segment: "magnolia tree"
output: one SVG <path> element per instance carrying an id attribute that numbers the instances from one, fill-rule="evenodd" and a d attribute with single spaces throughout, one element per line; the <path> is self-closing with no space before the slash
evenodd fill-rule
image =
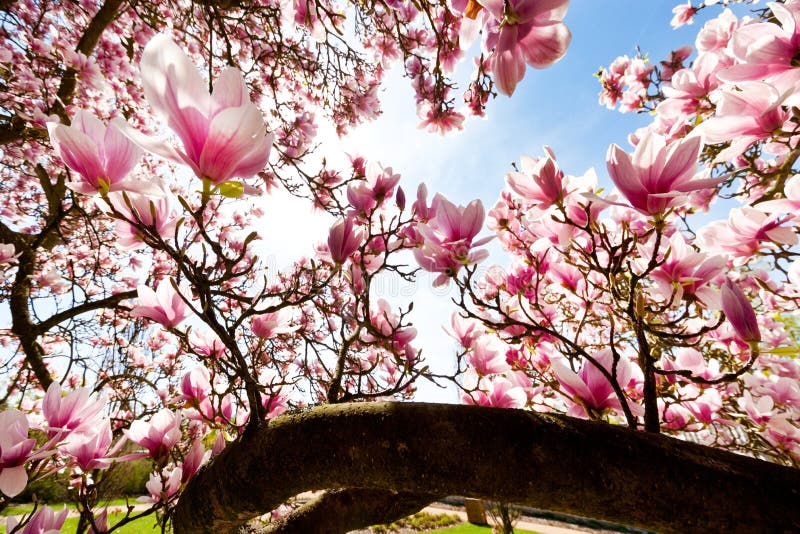
<path id="1" fill-rule="evenodd" d="M 699 9 L 719 10 L 699 31 L 695 45 L 679 48 L 659 64 L 643 56 L 619 58 L 598 73 L 601 104 L 632 112 L 649 111 L 654 120 L 630 136 L 632 148 L 608 147 L 607 172 L 617 191 L 604 193 L 592 172 L 577 177 L 562 171 L 551 148 L 520 161 L 488 215 L 479 200 L 462 207 L 422 186 L 408 198 L 394 170 L 354 155 L 345 169 L 313 157 L 319 121 L 331 121 L 340 135 L 381 113 L 377 93 L 388 66 L 400 62 L 415 91 L 421 126 L 440 133 L 463 127 L 452 70 L 478 36 L 477 69 L 463 96 L 467 114 L 481 115 L 496 92 L 511 96 L 529 66 L 543 69 L 568 50 L 567 0 L 315 2 L 1 2 L 1 160 L 0 285 L 10 328 L 1 331 L 3 374 L 0 419 L 0 506 L 5 506 L 33 481 L 66 472 L 80 515 L 79 531 L 102 533 L 152 513 L 176 531 L 341 532 L 402 517 L 447 494 L 514 502 L 665 531 L 790 531 L 800 528 L 800 375 L 797 308 L 800 291 L 796 212 L 800 207 L 800 131 L 800 1 L 775 2 L 741 17 L 714 2 L 676 6 L 673 27 L 688 23 Z M 426 271 L 457 290 L 450 332 L 459 346 L 451 374 L 431 371 L 415 341 L 410 304 L 379 299 L 375 281 L 388 275 L 410 282 Z M 281 187 L 332 215 L 330 230 L 294 265 L 275 273 L 259 257 L 259 195 Z M 99 504 L 100 489 L 115 464 L 145 458 L 151 463 L 147 505 L 111 517 Z M 59 531 L 67 512 L 43 506 L 8 521 L 7 532 Z M 460 390 L 463 405 L 404 404 L 424 378 Z M 476 268 L 493 236 L 511 257 L 504 267 Z M 729 217 L 697 228 L 692 215 L 718 202 Z M 313 502 L 292 506 L 293 496 L 309 490 L 327 490 Z"/>

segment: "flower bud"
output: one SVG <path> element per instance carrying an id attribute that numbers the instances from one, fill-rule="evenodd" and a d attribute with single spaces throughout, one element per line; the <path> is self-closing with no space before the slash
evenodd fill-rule
<path id="1" fill-rule="evenodd" d="M 721 288 L 721 305 L 724 313 L 736 333 L 743 341 L 750 342 L 759 342 L 761 338 L 756 316 L 751 304 L 739 286 L 733 283 L 730 279 L 726 279 Z"/>

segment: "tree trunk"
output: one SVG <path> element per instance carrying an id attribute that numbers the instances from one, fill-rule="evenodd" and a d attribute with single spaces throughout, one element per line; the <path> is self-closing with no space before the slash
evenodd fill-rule
<path id="1" fill-rule="evenodd" d="M 188 484 L 174 515 L 175 533 L 230 532 L 305 490 L 358 488 L 432 495 L 453 495 L 489 499 L 604 520 L 662 532 L 800 532 L 800 470 L 793 469 L 663 436 L 564 416 L 472 406 L 412 403 L 365 403 L 321 406 L 308 411 L 281 417 L 231 444 Z M 355 516 L 358 507 L 370 507 L 367 498 L 349 502 Z"/>

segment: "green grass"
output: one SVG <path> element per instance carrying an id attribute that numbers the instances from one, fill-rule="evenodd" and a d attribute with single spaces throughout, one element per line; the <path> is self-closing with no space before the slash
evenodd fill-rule
<path id="1" fill-rule="evenodd" d="M 24 503 L 22 504 L 11 505 L 1 511 L 0 512 L 0 516 L 19 515 L 30 513 L 34 508 L 33 503 Z M 98 510 L 106 506 L 111 507 L 120 507 L 124 508 L 126 506 L 126 499 L 116 499 L 109 501 L 100 503 L 96 508 Z M 55 503 L 51 504 L 42 502 L 40 506 L 48 504 L 55 510 L 58 511 L 62 509 L 64 503 Z M 67 507 L 72 510 L 76 509 L 76 505 L 73 503 L 67 503 Z M 137 504 L 136 498 L 129 498 L 127 502 L 131 504 Z"/>
<path id="2" fill-rule="evenodd" d="M 431 531 L 439 527 L 444 527 L 453 525 L 459 523 L 460 519 L 457 515 L 445 514 L 432 514 L 422 511 L 410 516 L 399 520 L 388 525 L 378 525 L 371 527 L 371 531 L 375 534 L 390 534 L 399 532 L 405 529 L 422 532 L 423 531 Z"/>
<path id="3" fill-rule="evenodd" d="M 462 524 L 455 526 L 429 532 L 452 534 L 492 534 L 492 528 L 487 526 L 480 526 L 467 523 L 462 523 Z M 535 532 L 527 530 L 515 529 L 515 534 L 539 534 Z"/>
<path id="4" fill-rule="evenodd" d="M 125 534 L 155 534 L 160 533 L 160 528 L 154 515 L 150 515 L 129 523 L 114 531 L 114 533 Z M 78 524 L 78 517 L 72 517 L 66 519 L 62 528 L 62 532 L 75 532 Z M 109 521 L 112 526 L 122 518 L 125 514 L 109 514 Z M 0 523 L 0 534 L 5 534 L 6 530 L 5 520 Z"/>

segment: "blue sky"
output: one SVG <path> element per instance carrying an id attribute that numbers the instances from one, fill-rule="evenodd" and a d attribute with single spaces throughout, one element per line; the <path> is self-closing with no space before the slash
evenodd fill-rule
<path id="1" fill-rule="evenodd" d="M 418 130 L 412 89 L 397 69 L 390 73 L 382 95 L 383 115 L 375 121 L 360 127 L 340 141 L 333 134 L 323 135 L 323 153 L 334 161 L 344 153 L 356 153 L 391 167 L 402 175 L 401 184 L 412 199 L 418 183 L 426 182 L 430 193 L 439 192 L 461 205 L 479 197 L 489 211 L 504 186 L 504 176 L 521 154 L 540 156 L 543 144 L 551 145 L 564 172 L 579 176 L 594 166 L 602 186 L 611 189 L 605 166 L 605 153 L 612 142 L 628 149 L 627 135 L 652 119 L 647 115 L 621 114 L 598 104 L 599 83 L 593 75 L 600 66 L 607 66 L 619 55 L 635 56 L 637 44 L 654 62 L 665 58 L 670 51 L 691 43 L 704 22 L 720 12 L 720 8 L 705 10 L 692 24 L 674 31 L 670 26 L 673 8 L 680 0 L 573 0 L 565 20 L 573 35 L 567 55 L 553 67 L 543 70 L 528 69 L 512 98 L 501 96 L 490 102 L 485 119 L 468 119 L 462 132 L 444 137 Z M 399 303 L 415 300 L 413 320 L 419 332 L 417 343 L 433 368 L 445 370 L 453 366 L 455 346 L 440 325 L 448 323 L 452 308 L 444 290 L 431 288 L 432 276 L 423 276 L 414 288 L 402 287 L 388 280 L 377 295 Z M 309 253 L 309 243 L 325 239 L 330 221 L 301 203 L 274 194 L 268 200 L 266 226 L 261 230 L 266 248 L 274 251 L 277 267 L 295 256 Z M 442 392 L 421 382 L 419 400 L 458 401 L 453 390 Z M 303 217 L 303 223 L 287 234 L 281 212 Z M 472 73 L 472 60 L 465 60 L 455 76 L 463 82 Z M 492 246 L 492 255 L 484 266 L 506 263 L 501 251 Z"/>

